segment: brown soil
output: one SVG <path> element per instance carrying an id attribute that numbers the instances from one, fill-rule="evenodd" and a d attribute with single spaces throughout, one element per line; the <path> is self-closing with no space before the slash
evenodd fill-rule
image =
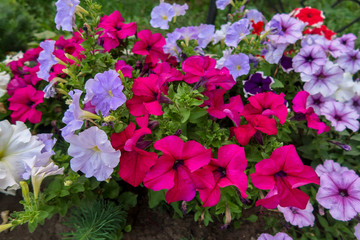
<path id="1" fill-rule="evenodd" d="M 221 229 L 223 223 L 216 220 L 206 227 L 201 223 L 194 222 L 194 214 L 189 214 L 182 218 L 173 219 L 173 213 L 164 209 L 159 207 L 155 209 L 149 209 L 147 205 L 147 201 L 146 197 L 142 197 L 138 202 L 137 206 L 129 212 L 128 222 L 132 227 L 132 231 L 128 233 L 124 233 L 124 240 L 215 240 L 219 239 L 224 240 L 232 239 L 243 240 L 256 240 L 259 235 L 264 232 L 265 222 L 264 218 L 265 212 L 261 213 L 259 208 L 244 211 L 244 218 L 252 214 L 257 214 L 259 218 L 256 223 L 244 221 L 239 228 L 235 229 L 232 224 L 226 229 Z M 44 225 L 39 225 L 34 233 L 29 233 L 27 225 L 20 226 L 11 231 L 0 233 L 0 240 L 52 240 L 63 239 L 61 233 L 72 231 L 61 223 L 65 220 L 57 215 L 51 219 L 46 221 Z M 20 193 L 15 197 L 11 196 L 7 196 L 0 193 L 0 212 L 6 210 L 14 211 L 23 209 L 19 202 L 21 195 Z"/>

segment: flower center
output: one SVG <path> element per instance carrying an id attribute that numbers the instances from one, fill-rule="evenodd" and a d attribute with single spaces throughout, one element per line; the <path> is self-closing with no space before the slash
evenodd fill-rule
<path id="1" fill-rule="evenodd" d="M 241 66 L 239 65 L 236 66 L 237 71 L 240 71 L 241 70 Z"/>
<path id="2" fill-rule="evenodd" d="M 122 29 L 121 26 L 119 26 L 119 25 L 114 28 L 119 31 Z"/>
<path id="3" fill-rule="evenodd" d="M 174 162 L 173 169 L 176 170 L 177 170 L 178 167 L 184 165 L 184 160 L 177 160 Z"/>
<path id="4" fill-rule="evenodd" d="M 307 16 L 308 18 L 312 18 L 314 16 L 310 13 L 308 13 Z"/>
<path id="5" fill-rule="evenodd" d="M 149 44 L 146 49 L 148 51 L 150 51 L 151 50 L 151 46 Z"/>
<path id="6" fill-rule="evenodd" d="M 96 146 L 95 146 L 91 149 L 96 152 L 100 152 L 100 149 Z"/>
<path id="7" fill-rule="evenodd" d="M 288 175 L 282 170 L 278 171 L 280 172 L 275 173 L 275 176 L 281 177 L 285 177 Z"/>
<path id="8" fill-rule="evenodd" d="M 339 189 L 339 192 L 340 196 L 344 197 L 348 197 L 349 195 L 347 189 Z"/>
<path id="9" fill-rule="evenodd" d="M 342 117 L 338 115 L 335 115 L 334 118 L 336 121 L 341 121 L 342 119 Z"/>
<path id="10" fill-rule="evenodd" d="M 113 94 L 111 90 L 108 90 L 109 95 L 112 97 L 113 97 Z"/>
<path id="11" fill-rule="evenodd" d="M 28 101 L 26 105 L 29 107 L 31 107 L 36 103 L 34 102 L 30 100 L 31 101 Z"/>
<path id="12" fill-rule="evenodd" d="M 315 59 L 311 56 L 309 56 L 305 58 L 306 62 L 310 63 Z"/>
<path id="13" fill-rule="evenodd" d="M 217 171 L 220 173 L 221 177 L 222 178 L 226 177 L 226 168 L 222 167 L 218 167 Z"/>
<path id="14" fill-rule="evenodd" d="M 162 18 L 163 20 L 167 20 L 167 16 L 165 15 L 163 15 Z"/>

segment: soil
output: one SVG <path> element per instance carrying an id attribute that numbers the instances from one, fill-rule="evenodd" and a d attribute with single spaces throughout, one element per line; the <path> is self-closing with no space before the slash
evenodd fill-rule
<path id="1" fill-rule="evenodd" d="M 258 215 L 258 221 L 255 223 L 244 221 L 239 228 L 235 229 L 232 223 L 227 229 L 222 229 L 223 223 L 214 219 L 214 223 L 210 223 L 206 228 L 203 223 L 198 223 L 194 221 L 194 214 L 185 215 L 185 217 L 174 219 L 172 212 L 160 207 L 154 209 L 150 209 L 147 204 L 146 196 L 139 196 L 137 206 L 130 210 L 128 218 L 128 224 L 131 224 L 132 228 L 131 232 L 124 234 L 123 240 L 215 240 L 219 239 L 224 240 L 231 240 L 235 239 L 240 240 L 256 240 L 261 233 L 265 232 L 265 221 L 264 217 L 269 213 L 265 211 L 263 213 L 260 208 L 254 208 L 250 210 L 245 210 L 243 214 L 244 218 L 254 214 Z M 71 232 L 70 228 L 62 224 L 64 219 L 57 215 L 51 219 L 46 221 L 44 225 L 39 225 L 33 233 L 29 233 L 27 225 L 18 226 L 12 231 L 0 233 L 0 240 L 55 240 L 64 238 L 60 233 Z M 22 205 L 18 204 L 21 199 L 21 193 L 14 197 L 5 195 L 0 193 L 0 212 L 5 210 L 18 211 L 22 209 Z"/>

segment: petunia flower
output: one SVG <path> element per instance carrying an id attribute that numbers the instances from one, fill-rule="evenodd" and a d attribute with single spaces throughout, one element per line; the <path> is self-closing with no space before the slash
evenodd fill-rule
<path id="1" fill-rule="evenodd" d="M 259 22 L 263 22 L 265 18 L 262 13 L 255 9 L 251 9 L 246 12 L 244 17 L 250 21 L 251 22 L 252 20 L 255 24 Z"/>
<path id="2" fill-rule="evenodd" d="M 301 8 L 296 11 L 294 15 L 296 17 L 303 22 L 308 23 L 306 24 L 310 26 L 321 25 L 325 17 L 324 18 L 323 12 L 315 8 L 307 7 L 303 8 Z"/>
<path id="3" fill-rule="evenodd" d="M 282 207 L 296 207 L 304 210 L 309 200 L 309 196 L 296 188 L 311 183 L 319 184 L 319 180 L 315 171 L 309 166 L 303 165 L 303 164 L 295 149 L 294 145 L 287 145 L 282 147 L 275 149 L 269 158 L 262 160 L 255 165 L 255 173 L 251 173 L 251 179 L 255 187 L 262 189 L 268 189 L 270 190 L 266 197 L 257 201 L 255 205 L 257 206 L 261 205 L 267 208 L 275 208 L 279 205 Z"/>
<path id="4" fill-rule="evenodd" d="M 1 154 L 0 161 L 0 190 L 14 190 L 19 189 L 19 181 L 23 179 L 23 175 L 26 170 L 25 163 L 29 161 L 34 157 L 41 155 L 41 151 L 44 147 L 44 144 L 38 140 L 36 136 L 32 136 L 29 130 L 23 122 L 17 121 L 15 126 L 11 124 L 6 120 L 0 121 L 0 150 Z"/>
<path id="5" fill-rule="evenodd" d="M 215 44 L 221 41 L 224 41 L 226 36 L 227 31 L 231 25 L 231 24 L 229 21 L 228 23 L 221 25 L 219 30 L 216 30 L 215 33 L 212 38 L 213 40 L 212 44 L 214 45 Z"/>
<path id="6" fill-rule="evenodd" d="M 57 12 L 55 18 L 56 27 L 59 31 L 61 26 L 62 30 L 73 32 L 73 27 L 77 26 L 75 24 L 75 13 L 77 5 L 79 5 L 80 1 L 81 0 L 58 0 L 55 4 L 57 8 Z"/>
<path id="7" fill-rule="evenodd" d="M 330 209 L 330 213 L 333 218 L 342 221 L 348 221 L 355 217 L 360 211 L 360 179 L 354 171 L 345 171 L 341 173 L 337 172 L 332 172 L 322 175 L 320 179 L 320 187 L 317 193 L 316 198 L 320 205 L 328 209 Z"/>
<path id="8" fill-rule="evenodd" d="M 257 240 L 293 240 L 290 236 L 285 233 L 281 232 L 277 233 L 277 234 L 273 236 L 269 234 L 265 233 L 261 234 Z"/>
<path id="9" fill-rule="evenodd" d="M 323 108 L 322 109 L 322 114 L 330 121 L 332 126 L 334 126 L 336 131 L 342 131 L 346 129 L 344 128 L 348 128 L 353 131 L 357 131 L 359 128 L 359 123 L 357 119 L 359 118 L 359 114 L 353 109 L 343 103 L 332 101 L 333 102 L 329 102 L 325 103 Z"/>
<path id="10" fill-rule="evenodd" d="M 300 209 L 295 207 L 283 207 L 279 206 L 277 207 L 279 211 L 283 213 L 284 215 L 285 220 L 291 224 L 300 228 L 302 228 L 308 226 L 312 226 L 314 225 L 315 217 L 313 213 L 313 207 L 309 201 L 307 204 L 305 209 L 303 210 Z"/>
<path id="11" fill-rule="evenodd" d="M 109 178 L 113 172 L 114 168 L 119 164 L 120 155 L 122 155 L 118 149 L 117 151 L 112 147 L 107 135 L 104 131 L 100 129 L 95 126 L 93 126 L 76 135 L 69 136 L 66 140 L 70 143 L 68 150 L 68 154 L 73 157 L 70 161 L 70 165 L 72 170 L 76 172 L 79 171 L 85 173 L 85 177 L 89 178 L 93 176 L 99 181 L 103 181 Z"/>
<path id="12" fill-rule="evenodd" d="M 231 0 L 216 0 L 216 7 L 219 9 L 224 10 L 226 6 L 232 3 L 233 5 L 233 1 Z"/>
<path id="13" fill-rule="evenodd" d="M 337 39 L 339 42 L 344 48 L 345 52 L 351 50 L 353 50 L 355 46 L 355 42 L 357 38 L 354 34 L 350 33 L 349 34 L 345 34 L 338 38 Z"/>
<path id="14" fill-rule="evenodd" d="M 266 61 L 272 64 L 278 64 L 283 55 L 284 52 L 288 45 L 289 44 L 279 44 L 267 43 L 266 46 L 266 50 L 267 50 L 264 57 Z"/>
<path id="15" fill-rule="evenodd" d="M 175 16 L 177 17 L 178 16 L 182 16 L 186 14 L 186 10 L 188 10 L 188 6 L 187 3 L 186 3 L 182 5 L 178 5 L 180 4 L 173 3 L 172 6 L 175 12 Z"/>
<path id="16" fill-rule="evenodd" d="M 95 106 L 95 110 L 98 114 L 100 111 L 103 116 L 108 116 L 110 110 L 115 110 L 126 102 L 126 97 L 123 91 L 124 87 L 118 74 L 115 70 L 108 70 L 103 73 L 99 73 L 95 75 L 94 79 L 90 79 L 86 82 L 85 87 L 87 93 L 85 97 L 85 102 L 91 101 L 91 105 Z"/>
<path id="17" fill-rule="evenodd" d="M 201 48 L 205 48 L 212 40 L 213 35 L 214 37 L 215 27 L 216 26 L 209 24 L 200 24 L 199 28 L 198 26 L 199 32 L 198 37 L 197 42 L 198 40 L 198 46 Z"/>
<path id="18" fill-rule="evenodd" d="M 55 58 L 54 54 L 53 54 L 55 46 L 55 41 L 53 40 L 47 40 L 40 43 L 40 47 L 44 50 L 39 54 L 39 56 L 37 60 L 40 64 L 40 67 L 38 73 L 37 71 L 37 76 L 42 79 L 45 80 L 49 80 L 50 74 L 49 74 L 51 67 L 57 63 L 59 62 L 55 59 Z"/>
<path id="19" fill-rule="evenodd" d="M 239 54 L 230 56 L 225 60 L 224 65 L 229 71 L 230 73 L 233 77 L 235 79 L 240 76 L 249 74 L 250 69 L 249 58 L 246 54 L 240 53 Z"/>
<path id="20" fill-rule="evenodd" d="M 350 74 L 354 74 L 357 73 L 360 69 L 360 53 L 359 49 L 355 50 L 351 50 L 347 52 L 343 55 L 338 58 L 336 62 L 338 65 L 346 71 L 352 73 Z"/>
<path id="21" fill-rule="evenodd" d="M 246 37 L 246 35 L 250 34 L 249 28 L 250 26 L 250 21 L 247 19 L 242 19 L 238 21 L 233 23 L 227 30 L 224 43 L 229 47 L 237 47 L 237 46 L 242 39 Z"/>
<path id="22" fill-rule="evenodd" d="M 269 39 L 276 44 L 293 44 L 302 37 L 302 31 L 305 25 L 300 21 L 295 18 L 294 18 L 287 14 L 277 14 L 271 19 L 278 21 L 281 27 L 281 31 L 280 32 L 276 34 L 272 34 L 268 35 Z"/>
<path id="23" fill-rule="evenodd" d="M 315 170 L 319 177 L 320 177 L 324 174 L 329 174 L 327 173 L 335 172 L 342 173 L 346 171 L 350 171 L 347 167 L 343 167 L 338 163 L 333 160 L 325 160 L 323 164 L 318 165 Z"/>
<path id="24" fill-rule="evenodd" d="M 114 68 L 115 68 L 116 71 L 121 71 L 121 73 L 122 73 L 124 77 L 132 78 L 132 73 L 133 69 L 131 65 L 127 65 L 125 61 L 123 60 L 118 60 L 115 64 Z"/>
<path id="25" fill-rule="evenodd" d="M 163 155 L 159 157 L 157 162 L 146 175 L 144 181 L 144 185 L 148 188 L 157 191 L 164 189 L 169 189 L 166 193 L 165 198 L 168 203 L 182 200 L 187 201 L 192 200 L 195 196 L 197 185 L 193 180 L 193 172 L 208 164 L 210 161 L 211 149 L 206 149 L 199 143 L 192 140 L 184 143 L 179 137 L 172 135 L 174 136 L 168 136 L 155 142 L 154 147 L 155 149 L 163 152 Z"/>
<path id="26" fill-rule="evenodd" d="M 335 101 L 333 98 L 329 97 L 323 97 L 319 92 L 318 94 L 310 95 L 308 97 L 306 102 L 306 106 L 308 107 L 312 107 L 314 111 L 317 115 L 322 115 L 322 108 L 323 108 L 325 103 Z"/>
<path id="27" fill-rule="evenodd" d="M 360 82 L 356 81 L 353 81 L 353 76 L 348 72 L 344 72 L 342 80 L 343 81 L 339 81 L 337 90 L 336 91 L 332 97 L 334 97 L 337 101 L 344 102 L 348 101 L 356 95 L 359 95 L 360 93 Z"/>
<path id="28" fill-rule="evenodd" d="M 354 228 L 354 232 L 355 230 L 354 234 L 357 240 L 360 240 L 360 223 L 358 223 Z"/>
<path id="29" fill-rule="evenodd" d="M 7 92 L 6 89 L 8 84 L 10 80 L 10 75 L 8 74 L 4 71 L 2 72 L 0 72 L 0 97 L 2 97 Z"/>
<path id="30" fill-rule="evenodd" d="M 167 29 L 169 28 L 168 21 L 169 23 L 172 19 L 172 18 L 176 16 L 176 13 L 172 5 L 168 3 L 163 2 L 156 6 L 152 9 L 151 16 L 151 18 L 150 23 L 152 27 L 157 28 L 163 29 Z"/>
<path id="31" fill-rule="evenodd" d="M 321 67 L 325 65 L 327 61 L 327 57 L 325 53 L 322 48 L 316 45 L 312 46 L 306 46 L 302 48 L 301 49 L 299 53 L 293 58 L 293 64 L 294 70 L 295 72 L 299 72 L 310 75 L 315 74 Z"/>
<path id="32" fill-rule="evenodd" d="M 244 86 L 244 90 L 245 94 L 255 95 L 255 94 L 264 92 L 271 91 L 271 86 L 274 82 L 274 80 L 270 77 L 264 76 L 264 73 L 262 72 L 256 72 L 250 76 L 248 80 L 244 81 L 243 82 Z"/>
<path id="33" fill-rule="evenodd" d="M 199 194 L 201 199 L 203 203 L 203 207 L 208 207 L 216 205 L 219 202 L 221 193 L 220 194 L 220 189 L 232 185 L 237 187 L 240 191 L 242 197 L 247 197 L 246 192 L 248 181 L 246 174 L 244 172 L 247 165 L 247 161 L 245 155 L 244 148 L 234 144 L 226 145 L 219 148 L 218 153 L 218 159 L 212 158 L 210 164 L 204 167 L 210 170 L 214 176 L 215 181 L 215 185 L 211 188 L 199 189 Z"/>
<path id="34" fill-rule="evenodd" d="M 42 112 L 36 109 L 37 105 L 43 102 L 44 92 L 36 90 L 35 88 L 30 85 L 25 86 L 27 87 L 16 89 L 12 97 L 7 100 L 10 102 L 9 106 L 9 110 L 12 110 L 11 118 L 13 122 L 20 121 L 24 122 L 28 120 L 32 123 L 39 123 L 41 120 Z"/>

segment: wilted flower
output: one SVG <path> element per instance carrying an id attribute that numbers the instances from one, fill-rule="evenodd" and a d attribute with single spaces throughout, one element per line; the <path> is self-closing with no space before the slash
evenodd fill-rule
<path id="1" fill-rule="evenodd" d="M 120 150 L 115 151 L 111 145 L 111 144 L 106 133 L 95 126 L 85 130 L 77 135 L 73 135 L 67 138 L 67 141 L 71 144 L 68 150 L 68 154 L 73 157 L 70 161 L 70 165 L 72 170 L 76 172 L 80 170 L 80 171 L 84 173 L 87 178 L 94 176 L 98 181 L 103 181 L 110 178 L 114 168 L 119 164 L 120 154 L 121 156 Z"/>

